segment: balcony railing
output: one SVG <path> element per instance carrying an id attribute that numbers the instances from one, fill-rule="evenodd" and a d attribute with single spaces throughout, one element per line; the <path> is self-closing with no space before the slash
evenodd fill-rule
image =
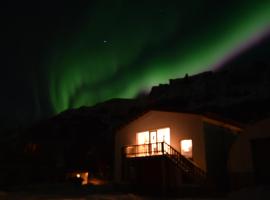
<path id="1" fill-rule="evenodd" d="M 178 167 L 185 171 L 186 173 L 201 179 L 201 180 L 205 179 L 206 175 L 204 171 L 195 163 L 189 159 L 188 159 L 182 155 L 176 150 L 165 142 L 156 142 L 158 143 L 153 143 L 138 145 L 132 145 L 123 147 L 123 154 L 126 158 L 145 157 L 153 156 L 164 155 L 170 160 Z"/>
<path id="2" fill-rule="evenodd" d="M 145 157 L 149 156 L 162 155 L 166 152 L 167 153 L 169 153 L 169 149 L 167 144 L 163 142 L 159 142 L 157 143 L 152 143 L 148 144 L 136 145 L 125 146 L 124 149 L 124 153 L 125 157 L 131 158 L 132 157 Z"/>

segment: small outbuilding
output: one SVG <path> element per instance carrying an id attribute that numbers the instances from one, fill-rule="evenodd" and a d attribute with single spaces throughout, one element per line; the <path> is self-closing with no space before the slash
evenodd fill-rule
<path id="1" fill-rule="evenodd" d="M 270 118 L 256 122 L 248 127 L 247 127 L 244 133 L 240 135 L 233 145 L 230 152 L 229 167 L 230 174 L 231 180 L 231 186 L 236 189 L 253 185 L 270 185 L 270 155 L 269 157 L 270 149 Z"/>

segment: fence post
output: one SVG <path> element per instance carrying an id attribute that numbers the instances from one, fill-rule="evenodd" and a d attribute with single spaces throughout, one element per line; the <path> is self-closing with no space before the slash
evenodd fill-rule
<path id="1" fill-rule="evenodd" d="M 162 147 L 161 145 L 162 149 L 162 155 L 164 155 L 164 142 L 161 143 Z"/>

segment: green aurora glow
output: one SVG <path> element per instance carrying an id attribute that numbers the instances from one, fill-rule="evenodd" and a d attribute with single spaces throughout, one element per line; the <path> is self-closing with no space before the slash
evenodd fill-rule
<path id="1" fill-rule="evenodd" d="M 167 3 L 163 1 L 149 1 L 143 2 L 113 0 L 109 1 L 101 0 L 91 10 L 90 14 L 85 17 L 84 24 L 80 29 L 66 37 L 59 36 L 54 46 L 47 57 L 50 94 L 51 102 L 56 113 L 69 108 L 75 108 L 85 105 L 90 105 L 113 98 L 131 98 L 143 90 L 148 90 L 154 85 L 168 82 L 168 79 L 180 77 L 187 73 L 193 74 L 212 69 L 223 59 L 240 46 L 246 43 L 258 34 L 263 32 L 269 26 L 270 12 L 270 6 L 269 1 L 260 2 L 256 1 L 243 2 L 238 4 L 231 3 L 219 10 L 218 6 L 212 10 L 205 8 L 203 2 L 189 3 L 183 4 L 178 1 Z"/>

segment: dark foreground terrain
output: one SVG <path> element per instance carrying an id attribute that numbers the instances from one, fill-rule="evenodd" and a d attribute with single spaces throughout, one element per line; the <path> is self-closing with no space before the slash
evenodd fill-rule
<path id="1" fill-rule="evenodd" d="M 203 199 L 207 200 L 212 198 L 212 200 L 217 199 L 221 200 L 224 199 L 232 200 L 237 199 L 255 200 L 264 199 L 270 199 L 270 186 L 261 186 L 246 188 L 236 191 L 230 193 L 226 195 L 218 197 L 180 197 L 156 196 L 150 195 L 152 196 L 139 195 L 127 192 L 114 192 L 111 190 L 111 186 L 102 187 L 86 186 L 75 186 L 60 184 L 62 185 L 42 185 L 28 186 L 14 188 L 9 191 L 0 191 L 0 200 L 130 200 L 144 200 L 167 199 L 174 200 L 181 199 L 190 200 Z"/>

